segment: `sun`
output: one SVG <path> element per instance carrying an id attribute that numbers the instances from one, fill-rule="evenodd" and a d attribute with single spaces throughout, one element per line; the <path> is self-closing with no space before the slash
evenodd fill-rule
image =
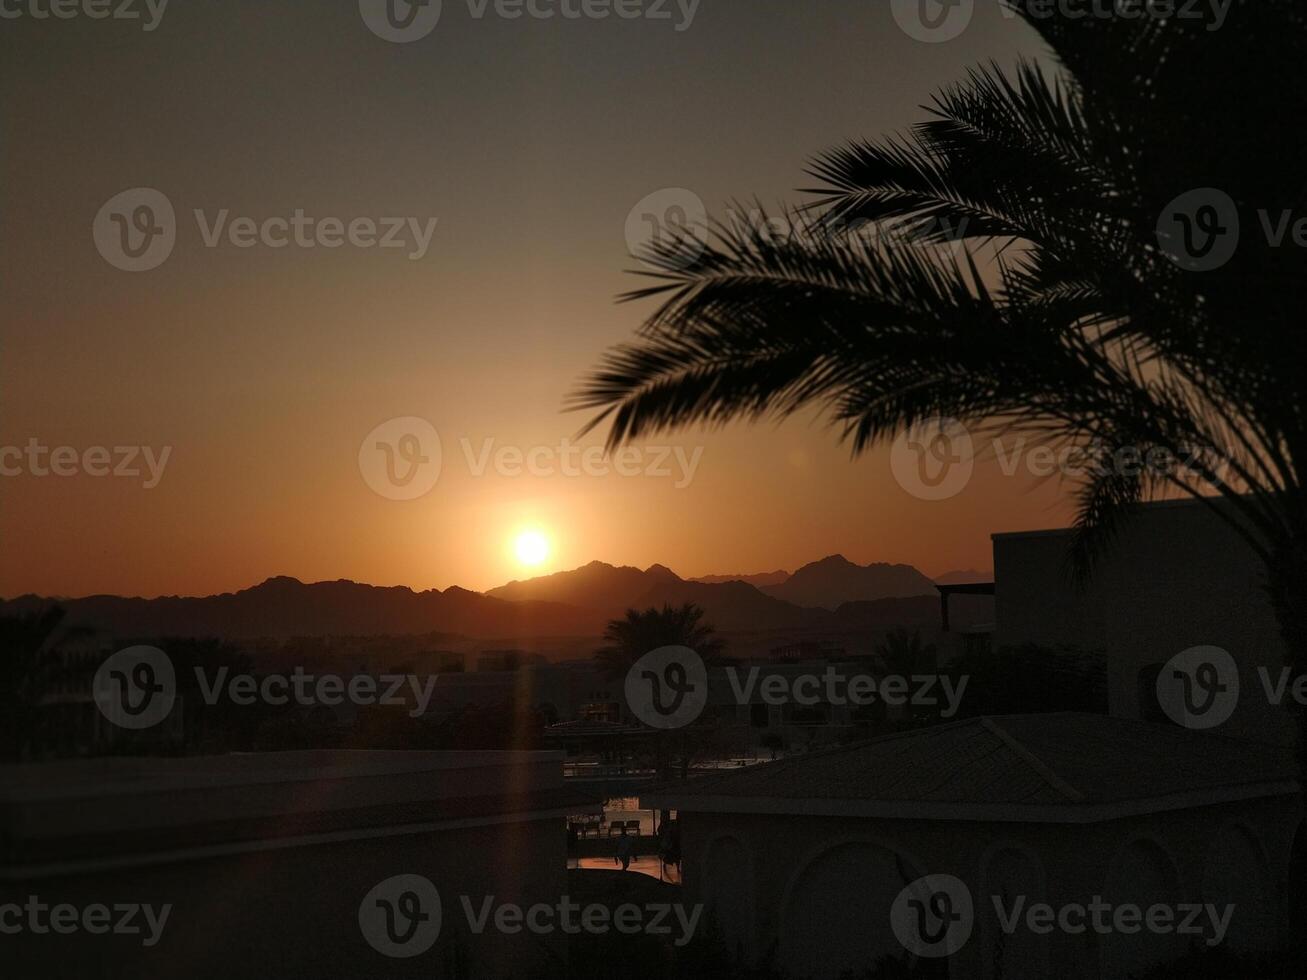
<path id="1" fill-rule="evenodd" d="M 525 566 L 539 566 L 546 561 L 550 553 L 550 544 L 548 539 L 542 532 L 534 530 L 520 532 L 514 541 L 514 550 L 517 560 Z"/>

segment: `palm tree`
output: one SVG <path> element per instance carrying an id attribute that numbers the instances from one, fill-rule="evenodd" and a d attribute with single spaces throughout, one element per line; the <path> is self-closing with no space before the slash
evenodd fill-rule
<path id="1" fill-rule="evenodd" d="M 915 674 L 932 673 L 936 670 L 936 649 L 934 645 L 924 643 L 920 631 L 910 631 L 904 627 L 886 632 L 884 639 L 874 648 L 880 666 L 887 675 L 910 676 Z"/>
<path id="2" fill-rule="evenodd" d="M 594 655 L 605 674 L 615 679 L 624 678 L 633 664 L 647 653 L 664 646 L 684 646 L 694 650 L 708 664 L 720 657 L 725 645 L 712 626 L 703 622 L 704 610 L 690 602 L 678 607 L 665 604 L 662 609 L 652 608 L 642 611 L 629 608 L 624 617 L 609 621 L 603 635 L 606 645 Z"/>
<path id="3" fill-rule="evenodd" d="M 34 741 L 37 715 L 40 703 L 57 677 L 58 666 L 52 655 L 66 613 L 62 607 L 52 606 L 38 612 L 0 618 L 0 720 L 0 757 L 22 762 L 26 750 Z"/>
<path id="4" fill-rule="evenodd" d="M 822 410 L 857 453 L 935 418 L 1037 435 L 1064 447 L 1136 447 L 1154 458 L 1193 459 L 1193 468 L 1095 467 L 1080 484 L 1071 572 L 1083 579 L 1139 501 L 1161 495 L 1189 495 L 1204 501 L 1256 551 L 1296 676 L 1307 667 L 1307 501 L 1301 477 L 1307 454 L 1306 360 L 1307 250 L 1275 240 L 1285 214 L 1306 218 L 1307 128 L 1307 7 L 1298 0 L 1235 0 L 1221 29 L 1209 20 L 1033 17 L 1027 0 L 1009 0 L 1051 48 L 1057 72 L 1025 60 L 1012 72 L 981 66 L 934 97 L 930 119 L 904 135 L 851 143 L 815 160 L 819 197 L 804 210 L 821 234 L 778 239 L 764 220 L 743 228 L 716 223 L 706 245 L 686 233 L 649 248 L 654 283 L 624 298 L 661 300 L 634 342 L 615 347 L 572 396 L 571 406 L 594 413 L 587 429 L 608 422 L 610 447 L 675 427 L 778 418 L 811 408 Z M 1228 195 L 1243 225 L 1233 257 L 1219 269 L 1197 272 L 1167 227 L 1196 216 L 1213 237 L 1231 228 L 1216 206 L 1182 215 L 1181 194 L 1208 187 Z M 908 233 L 868 242 L 869 228 Z"/>
<path id="5" fill-rule="evenodd" d="M 616 680 L 624 679 L 636 661 L 649 652 L 665 646 L 683 646 L 694 650 L 707 665 L 717 661 L 725 647 L 724 641 L 716 635 L 714 627 L 703 622 L 704 610 L 690 602 L 677 607 L 666 604 L 660 609 L 651 607 L 645 610 L 628 609 L 625 615 L 608 623 L 603 635 L 607 645 L 596 652 L 595 658 L 604 674 Z M 688 779 L 690 766 L 697 755 L 711 751 L 715 746 L 711 733 L 697 731 L 693 737 L 685 728 L 676 732 L 660 731 L 653 733 L 652 744 L 654 769 L 664 779 L 674 766 L 673 753 L 679 758 L 679 773 L 682 780 Z M 663 810 L 662 821 L 668 819 L 669 813 Z"/>

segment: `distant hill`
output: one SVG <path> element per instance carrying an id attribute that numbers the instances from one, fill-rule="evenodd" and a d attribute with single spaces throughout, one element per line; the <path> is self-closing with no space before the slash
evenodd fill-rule
<path id="1" fill-rule="evenodd" d="M 662 583 L 645 595 L 636 606 L 641 607 L 694 603 L 705 609 L 705 620 L 722 630 L 759 629 L 776 629 L 798 627 L 821 627 L 830 624 L 830 615 L 826 610 L 805 608 L 768 595 L 745 582 L 706 583 L 681 580 L 675 583 Z"/>
<path id="2" fill-rule="evenodd" d="M 992 571 L 987 572 L 972 570 L 955 570 L 934 578 L 935 583 L 940 585 L 982 583 L 994 582 L 994 575 Z"/>
<path id="3" fill-rule="evenodd" d="M 235 639 L 259 637 L 388 635 L 441 632 L 487 637 L 595 635 L 602 631 L 603 619 L 590 610 L 546 602 L 508 602 L 459 588 L 418 592 L 405 587 L 377 587 L 344 580 L 307 584 L 291 578 L 277 576 L 247 590 L 205 597 L 166 597 L 151 599 L 104 596 L 53 600 L 29 595 L 0 604 L 0 615 L 22 614 L 57 602 L 69 611 L 69 625 L 86 625 L 120 637 L 207 636 Z"/>
<path id="4" fill-rule="evenodd" d="M 659 607 L 665 604 L 697 603 L 705 610 L 705 619 L 720 629 L 778 628 L 821 624 L 825 618 L 817 610 L 805 609 L 764 593 L 748 583 L 732 580 L 713 583 L 683 580 L 661 564 L 642 570 L 628 566 L 617 567 L 600 562 L 593 562 L 580 568 L 524 581 L 516 581 L 489 591 L 486 596 L 513 601 L 532 601 L 585 606 L 609 618 L 619 617 L 629 608 Z"/>
<path id="5" fill-rule="evenodd" d="M 911 565 L 878 563 L 862 566 L 851 562 L 841 555 L 835 555 L 804 566 L 793 573 L 785 582 L 761 589 L 768 595 L 801 606 L 835 610 L 846 602 L 938 595 L 933 582 Z"/>
<path id="6" fill-rule="evenodd" d="M 760 588 L 768 586 L 781 584 L 790 577 L 790 572 L 783 570 L 779 570 L 772 572 L 751 574 L 721 575 L 711 575 L 695 577 L 688 581 L 697 582 L 707 584 L 721 584 L 738 581 Z"/>
<path id="7" fill-rule="evenodd" d="M 680 578 L 664 566 L 654 565 L 645 570 L 629 566 L 615 566 L 599 561 L 594 561 L 580 568 L 507 584 L 487 591 L 485 595 L 491 598 L 515 602 L 540 601 L 565 604 L 607 612 L 617 609 L 624 611 L 658 586 L 670 582 L 681 582 Z"/>
<path id="8" fill-rule="evenodd" d="M 918 596 L 914 597 L 849 602 L 841 606 L 835 613 L 835 620 L 840 628 L 864 631 L 877 631 L 896 628 L 919 629 L 928 635 L 938 631 L 942 622 L 941 602 L 938 597 Z M 957 630 L 994 622 L 993 598 L 986 596 L 956 596 L 950 602 L 950 622 L 952 629 Z"/>

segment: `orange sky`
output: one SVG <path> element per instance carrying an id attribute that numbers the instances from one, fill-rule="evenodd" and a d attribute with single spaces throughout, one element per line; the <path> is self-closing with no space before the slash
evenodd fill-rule
<path id="1" fill-rule="evenodd" d="M 428 42 L 387 46 L 361 28 L 350 3 L 307 12 L 236 0 L 216 10 L 175 9 L 148 35 L 110 22 L 13 22 L 0 39 L 5 210 L 0 255 L 6 275 L 0 367 L 0 446 L 172 446 L 159 486 L 145 490 L 139 478 L 0 476 L 1 594 L 196 594 L 244 588 L 274 574 L 480 590 L 527 574 L 511 555 L 511 536 L 525 525 L 544 529 L 555 546 L 545 571 L 587 563 L 666 564 L 683 575 L 787 569 L 837 551 L 857 561 L 910 561 L 930 573 L 989 565 L 989 533 L 1059 524 L 1069 516 L 1060 491 L 982 464 L 967 489 L 947 502 L 917 501 L 896 483 L 883 449 L 854 462 L 817 421 L 650 440 L 701 460 L 688 487 L 662 476 L 475 475 L 462 448 L 559 446 L 583 421 L 560 413 L 563 396 L 609 344 L 628 337 L 648 308 L 612 303 L 630 285 L 624 226 L 634 204 L 661 187 L 689 187 L 718 215 L 733 198 L 796 199 L 806 158 L 849 137 L 872 135 L 923 119 L 919 105 L 972 62 L 1037 50 L 1020 24 L 987 13 L 958 41 L 928 46 L 904 37 L 877 3 L 715 0 L 684 33 L 637 23 L 471 21 L 448 13 Z M 436 217 L 431 249 L 420 261 L 382 250 L 206 247 L 192 212 L 235 216 Z M 163 267 L 135 275 L 110 267 L 94 249 L 91 221 L 113 194 L 143 185 L 165 192 L 179 214 L 178 246 Z M 376 425 L 400 415 L 427 418 L 441 435 L 444 467 L 432 492 L 414 501 L 388 500 L 369 490 L 357 466 L 360 443 Z"/>

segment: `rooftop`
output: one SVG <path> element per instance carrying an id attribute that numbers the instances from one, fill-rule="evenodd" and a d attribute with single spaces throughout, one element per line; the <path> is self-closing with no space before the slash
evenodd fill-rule
<path id="1" fill-rule="evenodd" d="M 539 820 L 595 810 L 600 803 L 588 793 L 563 785 L 562 753 L 517 751 L 281 751 L 277 752 L 181 758 L 107 758 L 0 767 L 0 880 L 53 874 L 90 864 L 111 867 L 352 839 L 431 832 L 445 826 Z"/>
<path id="2" fill-rule="evenodd" d="M 659 788 L 642 795 L 642 806 L 696 811 L 954 820 L 1083 823 L 1136 814 L 1297 793 L 1293 751 L 1170 726 L 1084 713 L 1065 712 L 975 718 L 875 739 Z"/>

